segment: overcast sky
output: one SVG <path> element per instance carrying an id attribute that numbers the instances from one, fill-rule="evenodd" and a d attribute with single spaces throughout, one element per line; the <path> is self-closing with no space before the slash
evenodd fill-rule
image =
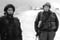
<path id="1" fill-rule="evenodd" d="M 41 7 L 44 3 L 49 2 L 54 4 L 52 5 L 59 4 L 60 2 L 60 0 L 0 0 L 0 13 L 2 13 L 4 8 L 7 4 L 12 4 L 16 7 L 16 11 L 20 11 L 30 9 L 32 7 Z"/>

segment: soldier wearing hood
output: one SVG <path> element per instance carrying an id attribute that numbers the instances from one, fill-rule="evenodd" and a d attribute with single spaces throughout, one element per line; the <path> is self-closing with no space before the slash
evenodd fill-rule
<path id="1" fill-rule="evenodd" d="M 39 36 L 39 40 L 54 40 L 55 35 L 57 30 L 58 30 L 58 27 L 59 23 L 57 22 L 59 22 L 57 17 L 55 13 L 50 10 L 51 6 L 50 3 L 47 2 L 47 3 L 43 5 L 43 9 L 44 11 L 43 12 L 39 12 L 35 21 L 35 30 L 37 34 L 36 36 Z"/>
<path id="2" fill-rule="evenodd" d="M 8 4 L 4 9 L 4 17 L 3 15 L 0 19 L 0 28 L 1 40 L 22 40 L 22 34 L 21 25 L 19 19 L 13 16 L 15 11 L 15 7 L 11 4 Z"/>

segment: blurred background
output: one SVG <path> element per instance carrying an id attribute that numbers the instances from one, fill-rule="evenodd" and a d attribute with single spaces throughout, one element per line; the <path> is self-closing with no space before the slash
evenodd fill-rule
<path id="1" fill-rule="evenodd" d="M 16 10 L 14 16 L 19 18 L 20 22 L 21 22 L 21 26 L 23 33 L 22 32 L 23 38 L 23 40 L 35 40 L 36 36 L 35 38 L 36 33 L 34 29 L 34 22 L 38 13 L 39 12 L 44 10 L 41 10 L 43 4 L 47 3 L 45 2 L 50 2 L 51 6 L 52 6 L 51 10 L 55 12 L 59 20 L 60 20 L 60 0 L 0 0 L 0 16 L 3 16 L 4 11 L 4 7 L 8 4 L 13 4 L 16 8 Z M 55 39 L 55 40 L 59 40 L 60 38 L 60 34 L 59 36 L 60 32 L 60 28 L 59 28 L 56 34 Z M 60 24 L 60 21 L 59 22 Z M 59 26 L 60 26 L 60 25 L 59 24 Z"/>

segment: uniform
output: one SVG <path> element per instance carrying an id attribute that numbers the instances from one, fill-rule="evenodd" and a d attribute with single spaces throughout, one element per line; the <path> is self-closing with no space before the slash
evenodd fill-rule
<path id="1" fill-rule="evenodd" d="M 39 40 L 53 40 L 56 32 L 58 28 L 58 23 L 59 25 L 58 20 L 58 19 L 55 13 L 49 10 L 48 12 L 42 11 L 44 12 L 39 12 L 37 17 L 35 21 L 35 32 L 36 30 L 38 37 L 39 35 Z M 42 21 L 41 24 L 38 23 L 41 21 Z M 39 24 L 40 26 L 38 27 Z"/>
<path id="2" fill-rule="evenodd" d="M 22 40 L 22 31 L 20 27 L 21 25 L 19 21 L 19 19 L 14 17 L 10 18 L 6 16 L 4 16 L 0 18 L 0 28 L 1 40 Z"/>

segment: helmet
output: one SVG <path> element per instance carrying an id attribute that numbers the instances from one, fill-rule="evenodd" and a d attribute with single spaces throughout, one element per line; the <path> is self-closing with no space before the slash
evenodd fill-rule
<path id="1" fill-rule="evenodd" d="M 5 6 L 4 11 L 4 12 L 8 12 L 7 11 L 8 8 L 12 8 L 13 10 L 14 11 L 15 11 L 15 7 L 11 4 L 9 4 Z"/>
<path id="2" fill-rule="evenodd" d="M 51 6 L 49 2 L 47 2 L 47 3 L 43 5 L 43 9 L 45 6 L 49 6 L 47 7 L 51 8 Z"/>

